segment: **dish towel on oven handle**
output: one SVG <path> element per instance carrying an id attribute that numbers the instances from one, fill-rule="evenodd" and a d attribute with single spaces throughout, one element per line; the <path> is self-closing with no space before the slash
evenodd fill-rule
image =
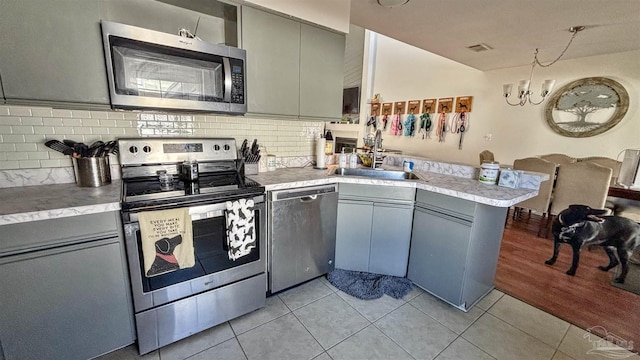
<path id="1" fill-rule="evenodd" d="M 192 267 L 195 263 L 191 217 L 188 208 L 143 212 L 138 214 L 145 275 L 151 277 L 177 270 Z"/>
<path id="2" fill-rule="evenodd" d="M 227 237 L 228 253 L 229 259 L 234 261 L 243 256 L 250 254 L 252 249 L 256 247 L 256 237 L 254 211 L 254 200 L 241 199 L 233 201 L 226 201 L 226 207 L 227 209 L 225 213 L 227 230 Z"/>

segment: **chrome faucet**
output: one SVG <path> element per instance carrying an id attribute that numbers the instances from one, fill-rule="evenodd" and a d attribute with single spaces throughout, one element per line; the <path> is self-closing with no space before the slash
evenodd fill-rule
<path id="1" fill-rule="evenodd" d="M 375 134 L 375 138 L 373 147 L 373 151 L 371 165 L 371 166 L 375 170 L 378 157 L 378 149 L 383 147 L 382 146 L 382 134 L 380 129 L 378 129 Z"/>

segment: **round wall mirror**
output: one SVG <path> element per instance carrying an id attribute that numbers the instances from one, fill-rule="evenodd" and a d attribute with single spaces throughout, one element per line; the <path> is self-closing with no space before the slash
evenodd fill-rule
<path id="1" fill-rule="evenodd" d="M 545 118 L 550 127 L 556 132 L 566 137 L 589 137 L 606 132 L 620 122 L 626 113 L 629 105 L 629 97 L 627 92 L 621 84 L 613 80 L 602 77 L 592 77 L 574 81 L 555 91 L 548 101 L 545 108 Z"/>

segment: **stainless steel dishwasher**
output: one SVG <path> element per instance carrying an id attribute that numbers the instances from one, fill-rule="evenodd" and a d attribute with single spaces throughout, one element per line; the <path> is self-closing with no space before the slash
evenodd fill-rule
<path id="1" fill-rule="evenodd" d="M 327 273 L 334 268 L 338 194 L 336 185 L 319 186 L 298 188 L 275 191 L 270 191 L 268 204 L 269 226 L 268 246 L 269 252 L 268 260 L 269 290 L 274 293 Z"/>

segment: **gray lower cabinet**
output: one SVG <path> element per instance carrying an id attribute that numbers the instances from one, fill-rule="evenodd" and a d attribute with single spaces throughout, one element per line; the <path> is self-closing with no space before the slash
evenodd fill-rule
<path id="1" fill-rule="evenodd" d="M 466 311 L 493 288 L 494 279 L 507 208 L 499 208 L 418 189 L 416 196 L 416 205 L 414 213 L 409 264 L 407 277 L 415 284 L 460 309 Z"/>
<path id="2" fill-rule="evenodd" d="M 242 39 L 243 47 L 247 52 L 247 90 L 248 112 L 262 114 L 296 116 L 308 118 L 339 119 L 342 113 L 343 74 L 345 41 L 345 35 L 323 29 L 247 6 L 242 6 Z"/>
<path id="3" fill-rule="evenodd" d="M 415 189 L 369 185 L 340 184 L 338 208 L 338 217 L 336 235 L 336 268 L 404 277 L 406 274 L 412 224 L 413 202 Z"/>
<path id="4" fill-rule="evenodd" d="M 37 221 L 20 224 L 0 226 L 7 241 L 0 244 L 0 355 L 0 359 L 85 359 L 95 357 L 130 344 L 135 340 L 130 292 L 124 259 L 124 249 L 118 226 L 117 211 L 62 219 Z M 63 232 L 69 235 L 64 238 L 57 236 Z"/>

